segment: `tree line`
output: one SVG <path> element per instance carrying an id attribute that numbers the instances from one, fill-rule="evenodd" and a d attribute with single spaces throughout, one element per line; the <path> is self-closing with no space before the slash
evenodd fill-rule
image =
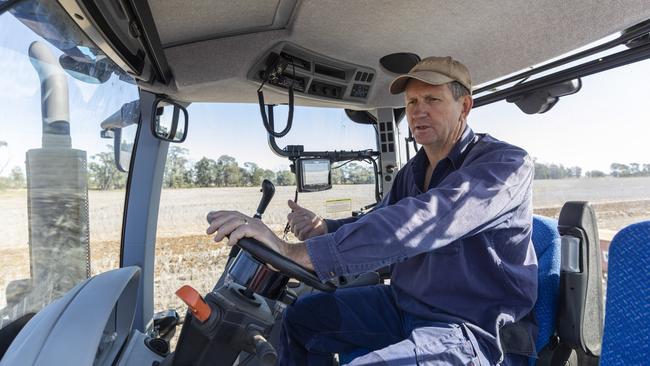
<path id="1" fill-rule="evenodd" d="M 264 179 L 268 179 L 278 186 L 290 186 L 296 184 L 295 175 L 289 170 L 283 170 L 273 171 L 269 169 L 265 169 L 252 162 L 245 162 L 241 167 L 234 157 L 223 155 L 216 159 L 204 157 L 194 163 L 189 160 L 189 150 L 179 146 L 170 146 L 168 153 L 163 179 L 163 188 L 221 187 L 236 187 L 259 186 Z M 113 156 L 112 152 L 103 152 L 92 156 L 88 165 L 89 171 L 89 188 L 103 190 L 124 188 L 126 184 L 126 174 L 119 172 L 113 162 Z M 374 182 L 374 174 L 371 168 L 352 162 L 332 171 L 332 184 L 368 184 Z"/>
<path id="2" fill-rule="evenodd" d="M 561 164 L 545 164 L 535 161 L 534 166 L 534 179 L 538 180 L 551 179 L 581 178 L 582 174 L 582 168 L 577 166 L 571 167 L 565 167 Z"/>
<path id="3" fill-rule="evenodd" d="M 565 167 L 561 164 L 545 164 L 535 161 L 535 166 L 534 179 L 556 179 L 579 178 L 583 177 L 588 178 L 597 178 L 609 176 L 616 177 L 637 177 L 650 176 L 650 164 L 631 163 L 629 164 L 613 163 L 610 166 L 609 174 L 599 170 L 590 170 L 583 173 L 583 169 L 577 166 L 569 167 Z"/>
<path id="4" fill-rule="evenodd" d="M 613 163 L 610 167 L 611 172 L 610 175 L 617 177 L 625 177 L 646 176 L 650 176 L 650 164 L 629 163 L 629 165 L 617 163 Z"/>
<path id="5" fill-rule="evenodd" d="M 289 170 L 274 171 L 263 168 L 252 162 L 245 162 L 241 167 L 234 157 L 223 155 L 216 159 L 204 157 L 198 161 L 192 163 L 189 158 L 189 150 L 179 146 L 170 146 L 163 178 L 163 188 L 220 187 L 236 187 L 259 186 L 263 179 L 268 179 L 278 186 L 288 186 L 295 185 L 295 175 Z M 549 179 L 594 178 L 609 176 L 620 178 L 650 176 L 650 164 L 629 163 L 631 164 L 611 163 L 609 173 L 597 170 L 584 172 L 579 166 L 566 167 L 561 164 L 546 164 L 534 161 L 534 179 Z M 116 168 L 112 146 L 107 145 L 108 150 L 91 156 L 88 163 L 88 184 L 90 189 L 107 190 L 125 188 L 127 175 Z M 354 162 L 350 162 L 332 166 L 332 184 L 372 184 L 375 180 L 374 172 L 370 166 Z M 8 176 L 0 176 L 0 189 L 10 189 L 25 188 L 26 182 L 23 169 L 15 165 L 10 171 Z"/>
<path id="6" fill-rule="evenodd" d="M 278 186 L 289 186 L 296 185 L 295 174 L 288 170 L 273 171 L 269 169 L 265 169 L 252 162 L 245 162 L 241 167 L 233 156 L 223 155 L 216 160 L 205 157 L 192 164 L 188 161 L 188 149 L 172 145 L 168 154 L 163 181 L 163 187 L 168 188 L 213 187 L 236 187 L 259 186 L 264 179 L 268 179 Z M 355 162 L 352 162 L 332 170 L 332 184 L 369 184 L 374 182 L 374 173 L 372 169 Z"/>

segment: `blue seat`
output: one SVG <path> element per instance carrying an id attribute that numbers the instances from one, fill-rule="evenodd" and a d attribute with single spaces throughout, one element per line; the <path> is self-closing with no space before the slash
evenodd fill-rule
<path id="1" fill-rule="evenodd" d="M 538 298 L 534 310 L 535 316 L 538 322 L 539 330 L 535 348 L 539 351 L 543 349 L 548 343 L 555 331 L 559 291 L 561 256 L 560 250 L 561 246 L 560 235 L 558 231 L 558 221 L 544 216 L 534 215 L 533 220 L 532 239 L 538 261 Z M 369 352 L 363 348 L 353 352 L 339 355 L 340 364 L 346 363 Z M 535 360 L 531 359 L 530 364 L 534 366 Z"/>
<path id="2" fill-rule="evenodd" d="M 544 216 L 534 215 L 533 220 L 532 240 L 534 245 L 538 261 L 538 296 L 534 311 L 539 327 L 536 348 L 539 353 L 548 343 L 555 332 L 559 293 L 560 281 L 561 253 L 561 242 L 560 235 L 558 231 L 558 221 Z M 531 360 L 530 364 L 534 365 L 535 360 Z"/>
<path id="3" fill-rule="evenodd" d="M 650 355 L 650 220 L 625 227 L 613 239 L 609 248 L 607 293 L 604 332 L 600 365 L 606 366 L 613 365 L 637 365 L 648 364 Z"/>

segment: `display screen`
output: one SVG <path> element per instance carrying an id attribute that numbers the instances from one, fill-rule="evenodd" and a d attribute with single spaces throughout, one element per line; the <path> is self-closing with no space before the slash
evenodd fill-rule
<path id="1" fill-rule="evenodd" d="M 318 191 L 331 188 L 330 163 L 329 159 L 298 159 L 299 171 L 299 177 L 298 182 L 300 191 Z"/>

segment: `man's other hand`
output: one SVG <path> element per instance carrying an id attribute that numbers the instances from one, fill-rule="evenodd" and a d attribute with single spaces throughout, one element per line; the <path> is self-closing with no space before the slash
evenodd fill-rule
<path id="1" fill-rule="evenodd" d="M 288 204 L 292 211 L 287 217 L 291 231 L 299 240 L 305 240 L 309 238 L 325 234 L 327 233 L 327 226 L 324 220 L 313 212 L 302 207 L 293 201 L 289 199 Z"/>

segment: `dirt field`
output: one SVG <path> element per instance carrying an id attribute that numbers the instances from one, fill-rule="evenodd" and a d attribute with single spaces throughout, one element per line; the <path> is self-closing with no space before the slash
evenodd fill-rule
<path id="1" fill-rule="evenodd" d="M 217 209 L 240 210 L 246 213 L 254 213 L 260 197 L 259 188 L 200 188 L 196 189 L 164 190 L 161 199 L 156 250 L 155 287 L 155 310 L 172 308 L 183 309 L 182 303 L 173 296 L 174 291 L 184 284 L 190 284 L 202 293 L 211 290 L 222 271 L 229 249 L 222 243 L 214 243 L 204 232 L 207 226 L 205 216 L 208 211 Z M 534 193 L 535 213 L 557 218 L 562 203 L 568 200 L 590 200 L 596 210 L 599 228 L 604 232 L 614 233 L 625 225 L 650 218 L 650 178 L 632 178 L 622 179 L 604 178 L 587 180 L 536 181 Z M 29 277 L 29 265 L 26 196 L 24 191 L 0 191 L 0 212 L 4 212 L 0 224 L 0 232 L 4 241 L 0 244 L 0 309 L 5 305 L 4 290 L 10 281 Z M 124 192 L 106 192 L 90 191 L 89 198 L 91 245 L 91 266 L 93 275 L 118 267 Z M 369 185 L 354 186 L 338 186 L 331 190 L 317 194 L 301 194 L 298 202 L 325 217 L 347 216 L 350 212 L 328 213 L 325 201 L 333 199 L 351 198 L 351 208 L 356 209 L 373 201 L 373 186 Z M 267 210 L 264 219 L 277 233 L 281 232 L 289 210 L 285 203 L 294 196 L 294 187 L 278 187 L 275 197 Z"/>

